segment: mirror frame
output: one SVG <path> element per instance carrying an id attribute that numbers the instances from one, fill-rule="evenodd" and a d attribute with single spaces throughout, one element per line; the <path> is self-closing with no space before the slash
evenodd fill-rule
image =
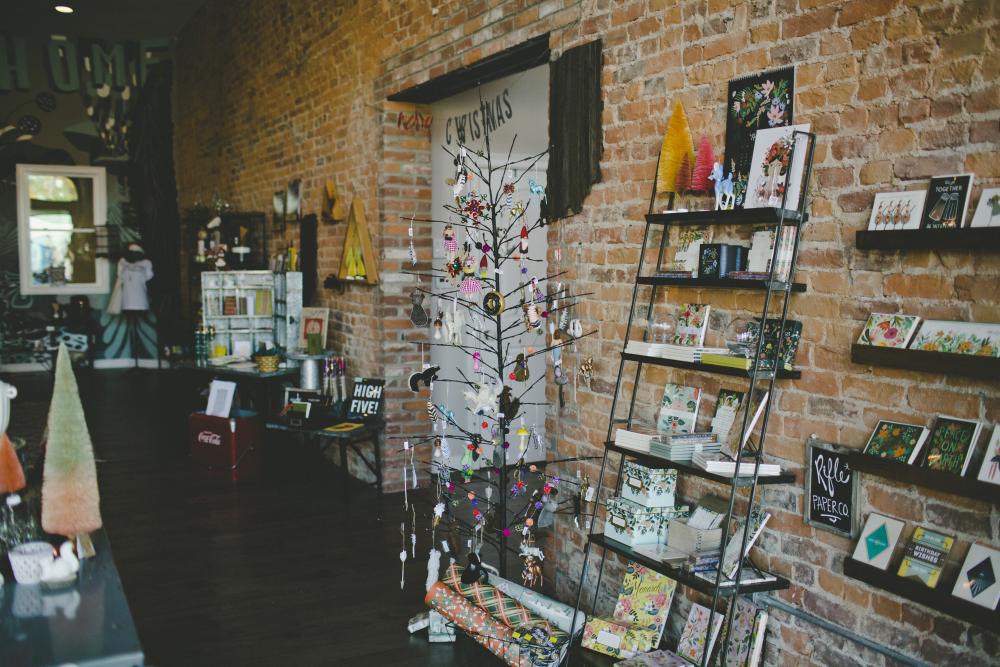
<path id="1" fill-rule="evenodd" d="M 19 258 L 20 290 L 21 295 L 50 295 L 105 294 L 109 292 L 109 263 L 107 258 L 95 257 L 95 273 L 97 280 L 91 283 L 71 283 L 59 286 L 38 286 L 32 284 L 30 241 L 30 203 L 28 187 L 28 175 L 45 175 L 92 178 L 94 182 L 94 227 L 105 227 L 107 220 L 107 198 L 106 169 L 102 167 L 59 165 L 17 164 L 16 169 Z"/>

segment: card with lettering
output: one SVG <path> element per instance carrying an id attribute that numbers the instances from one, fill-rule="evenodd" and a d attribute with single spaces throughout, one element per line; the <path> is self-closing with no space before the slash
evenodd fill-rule
<path id="1" fill-rule="evenodd" d="M 926 452 L 922 466 L 932 469 L 964 475 L 967 469 L 982 427 L 982 423 L 942 416 L 938 416 L 928 441 Z"/>
<path id="2" fill-rule="evenodd" d="M 935 588 L 938 582 L 946 560 L 949 553 L 954 544 L 954 537 L 926 529 L 922 527 L 916 528 L 906 549 L 897 574 L 902 577 L 912 577 L 922 582 L 930 588 Z"/>
<path id="3" fill-rule="evenodd" d="M 982 481 L 1000 485 L 1000 425 L 994 427 L 992 436 L 985 450 L 977 479 Z"/>
<path id="4" fill-rule="evenodd" d="M 859 491 L 858 479 L 848 464 L 849 450 L 811 437 L 806 444 L 807 458 L 805 523 L 854 539 L 859 531 L 858 495 Z"/>
<path id="5" fill-rule="evenodd" d="M 348 411 L 348 421 L 368 421 L 375 418 L 381 412 L 384 402 L 384 380 L 380 379 L 357 377 L 355 380 Z"/>
<path id="6" fill-rule="evenodd" d="M 905 525 L 903 522 L 878 514 L 873 513 L 869 515 L 853 554 L 853 559 L 885 571 L 889 566 L 895 547 Z"/>
<path id="7" fill-rule="evenodd" d="M 614 611 L 614 619 L 654 632 L 656 639 L 646 650 L 656 648 L 662 636 L 677 582 L 646 567 L 630 561 L 626 567 L 626 572 Z"/>
<path id="8" fill-rule="evenodd" d="M 921 221 L 921 228 L 962 228 L 966 213 L 971 193 L 973 179 L 973 173 L 935 177 L 931 179 Z"/>

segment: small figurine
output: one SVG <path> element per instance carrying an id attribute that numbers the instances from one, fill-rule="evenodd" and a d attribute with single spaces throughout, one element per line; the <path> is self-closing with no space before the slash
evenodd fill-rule
<path id="1" fill-rule="evenodd" d="M 227 267 L 226 257 L 227 245 L 224 243 L 219 243 L 216 249 L 215 269 L 219 270 L 223 270 Z"/>
<path id="2" fill-rule="evenodd" d="M 59 555 L 52 561 L 41 563 L 41 582 L 50 586 L 64 584 L 74 580 L 79 569 L 79 561 L 75 554 L 72 541 L 66 541 L 60 546 Z"/>

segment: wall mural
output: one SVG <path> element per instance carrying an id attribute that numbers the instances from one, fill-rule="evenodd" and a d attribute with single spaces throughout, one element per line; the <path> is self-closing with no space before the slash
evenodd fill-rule
<path id="1" fill-rule="evenodd" d="M 71 309 L 70 297 L 20 295 L 15 169 L 17 163 L 103 166 L 107 169 L 108 235 L 110 252 L 141 238 L 127 182 L 130 116 L 150 64 L 165 58 L 167 42 L 107 42 L 85 39 L 41 38 L 34 41 L 0 35 L 0 364 L 48 361 L 48 353 L 35 349 L 52 317 L 56 302 L 72 317 L 83 318 L 75 329 L 89 330 L 96 340 L 95 359 L 156 358 L 156 317 L 150 312 L 138 317 L 103 312 L 109 295 L 89 295 L 89 309 Z M 80 341 L 67 337 L 75 345 Z"/>

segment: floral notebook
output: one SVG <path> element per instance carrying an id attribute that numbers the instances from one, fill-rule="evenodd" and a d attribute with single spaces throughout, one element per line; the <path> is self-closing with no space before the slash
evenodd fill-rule
<path id="1" fill-rule="evenodd" d="M 669 266 L 670 270 L 681 271 L 697 272 L 700 253 L 700 248 L 703 243 L 711 243 L 713 236 L 713 229 L 706 227 L 689 227 L 681 229 L 678 235 L 677 247 L 673 261 Z"/>
<path id="2" fill-rule="evenodd" d="M 957 321 L 926 320 L 909 347 L 918 350 L 993 357 L 1000 357 L 1000 323 L 977 323 Z"/>
<path id="3" fill-rule="evenodd" d="M 762 334 L 760 320 L 751 320 L 748 325 L 748 330 L 756 340 L 757 335 L 763 335 L 764 342 L 757 370 L 772 370 L 776 359 L 779 368 L 787 370 L 793 369 L 798 346 L 800 341 L 802 329 L 802 321 L 787 319 L 779 341 L 780 321 L 768 318 L 764 324 Z"/>
<path id="4" fill-rule="evenodd" d="M 655 632 L 657 640 L 645 650 L 654 649 L 658 645 L 663 633 L 677 582 L 648 568 L 630 561 L 626 567 L 626 572 L 613 615 L 616 620 L 628 623 Z"/>
<path id="5" fill-rule="evenodd" d="M 710 655 L 723 621 L 723 614 L 717 613 L 713 616 L 711 633 L 709 630 L 709 623 L 710 609 L 698 604 L 693 603 L 681 635 L 677 653 L 694 664 L 701 665 L 703 653 L 707 651 Z"/>
<path id="6" fill-rule="evenodd" d="M 660 434 L 689 433 L 694 431 L 702 392 L 700 388 L 668 383 L 665 386 L 657 422 L 657 429 Z"/>
<path id="7" fill-rule="evenodd" d="M 681 311 L 678 317 L 673 344 L 692 347 L 699 347 L 703 345 L 709 317 L 710 305 L 704 304 L 686 304 L 681 305 Z"/>
<path id="8" fill-rule="evenodd" d="M 876 426 L 864 450 L 865 454 L 881 458 L 889 458 L 903 463 L 912 464 L 917 458 L 923 444 L 930 432 L 925 427 L 903 423 L 881 420 Z"/>
<path id="9" fill-rule="evenodd" d="M 731 628 L 730 639 L 723 644 L 727 646 L 726 658 L 724 663 L 725 667 L 744 667 L 749 663 L 757 617 L 760 610 L 750 601 L 742 596 L 735 600 Z"/>
<path id="10" fill-rule="evenodd" d="M 929 437 L 927 450 L 922 466 L 935 470 L 939 470 L 964 476 L 983 425 L 978 422 L 939 416 Z"/>
<path id="11" fill-rule="evenodd" d="M 919 316 L 899 314 L 888 314 L 872 313 L 869 318 L 858 340 L 858 344 L 885 347 L 893 347 L 906 348 L 917 329 L 921 320 Z"/>

